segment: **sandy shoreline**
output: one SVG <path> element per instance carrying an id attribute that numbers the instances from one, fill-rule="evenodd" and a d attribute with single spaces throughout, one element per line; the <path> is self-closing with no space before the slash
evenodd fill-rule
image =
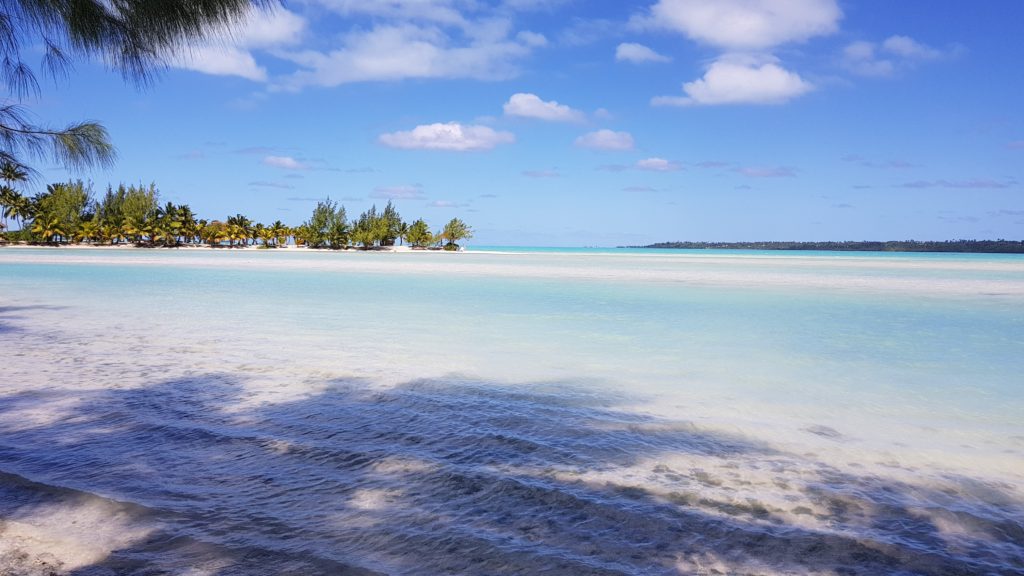
<path id="1" fill-rule="evenodd" d="M 540 253 L 483 251 L 461 252 L 413 250 L 406 246 L 369 250 L 341 250 L 301 248 L 263 249 L 252 247 L 219 250 L 202 247 L 151 249 L 134 247 L 66 246 L 55 247 L 11 246 L 0 249 L 0 264 L 113 265 L 260 270 L 265 271 L 315 270 L 344 273 L 436 275 L 440 274 L 471 277 L 534 278 L 606 282 L 634 282 L 709 287 L 747 286 L 758 289 L 836 290 L 888 294 L 970 297 L 1024 297 L 1024 260 L 976 260 L 894 259 L 790 255 L 605 253 Z M 461 255 L 441 258 L 406 256 L 419 253 Z M 174 254 L 189 254 L 185 258 L 170 257 Z M 334 257 L 341 254 L 360 255 Z"/>

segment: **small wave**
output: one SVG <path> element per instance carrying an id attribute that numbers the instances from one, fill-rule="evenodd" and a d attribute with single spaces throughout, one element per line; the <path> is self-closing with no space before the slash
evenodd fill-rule
<path id="1" fill-rule="evenodd" d="M 1024 562 L 1024 507 L 1007 488 L 950 476 L 941 487 L 840 471 L 805 455 L 786 454 L 758 441 L 618 409 L 616 396 L 552 385 L 507 387 L 491 383 L 424 381 L 384 390 L 367 390 L 358 383 L 334 382 L 312 397 L 238 411 L 234 399 L 242 392 L 232 376 L 212 375 L 129 390 L 107 390 L 86 395 L 60 421 L 27 426 L 18 414 L 61 398 L 60 392 L 25 394 L 0 406 L 0 467 L 46 483 L 0 474 L 2 518 L 30 524 L 57 509 L 88 524 L 116 516 L 122 529 L 107 544 L 109 550 L 82 566 L 131 575 L 198 567 L 210 574 L 276 573 L 661 574 L 695 573 L 1014 574 Z M 836 437 L 821 426 L 808 432 Z M 89 517 L 80 510 L 106 510 Z"/>

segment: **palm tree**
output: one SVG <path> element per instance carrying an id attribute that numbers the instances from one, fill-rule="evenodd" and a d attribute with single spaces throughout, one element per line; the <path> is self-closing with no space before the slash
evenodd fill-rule
<path id="1" fill-rule="evenodd" d="M 14 188 L 14 184 L 27 181 L 28 177 L 28 172 L 25 167 L 8 159 L 3 159 L 0 163 L 0 178 L 6 183 L 0 189 L 0 206 L 3 210 L 4 226 L 7 229 L 7 220 L 11 214 L 11 210 L 20 193 Z"/>
<path id="2" fill-rule="evenodd" d="M 190 207 L 186 204 L 177 206 L 178 215 L 181 226 L 180 230 L 187 244 L 192 244 L 196 236 L 198 235 L 199 225 Z"/>
<path id="3" fill-rule="evenodd" d="M 263 241 L 263 246 L 267 248 L 276 247 L 276 244 L 272 244 L 276 239 L 275 235 L 272 228 L 261 228 L 259 232 L 260 239 Z"/>
<path id="4" fill-rule="evenodd" d="M 274 237 L 275 246 L 279 246 L 287 243 L 287 238 L 290 232 L 287 226 L 283 224 L 280 220 L 277 220 L 269 227 Z"/>
<path id="5" fill-rule="evenodd" d="M 95 219 L 82 222 L 75 234 L 76 240 L 92 243 L 101 237 L 101 228 L 98 222 Z"/>
<path id="6" fill-rule="evenodd" d="M 55 243 L 59 242 L 66 234 L 65 228 L 59 217 L 52 215 L 44 215 L 35 219 L 31 232 L 48 241 Z"/>

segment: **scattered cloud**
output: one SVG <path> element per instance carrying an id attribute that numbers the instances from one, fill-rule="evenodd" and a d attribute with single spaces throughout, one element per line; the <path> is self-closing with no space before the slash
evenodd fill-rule
<path id="1" fill-rule="evenodd" d="M 682 84 L 685 96 L 656 96 L 651 101 L 652 105 L 665 106 L 727 105 L 744 104 L 782 104 L 813 90 L 814 86 L 795 73 L 783 68 L 772 59 L 731 56 L 725 56 L 711 63 L 702 78 Z"/>
<path id="2" fill-rule="evenodd" d="M 543 170 L 533 170 L 523 171 L 522 175 L 532 178 L 558 178 L 562 176 L 557 170 L 549 169 L 545 169 Z"/>
<path id="3" fill-rule="evenodd" d="M 734 171 L 744 176 L 752 178 L 777 178 L 796 177 L 796 172 L 793 168 L 785 167 L 743 167 L 739 168 L 735 168 Z"/>
<path id="4" fill-rule="evenodd" d="M 629 170 L 630 166 L 619 164 L 603 164 L 598 166 L 597 166 L 596 170 L 601 171 L 618 173 L 616 172 L 623 172 Z"/>
<path id="5" fill-rule="evenodd" d="M 634 16 L 629 23 L 636 29 L 665 29 L 683 33 L 694 41 L 731 51 L 763 51 L 790 42 L 802 42 L 814 37 L 836 33 L 842 12 L 836 0 L 789 0 L 782 2 L 775 0 L 659 0 L 645 12 Z"/>
<path id="6" fill-rule="evenodd" d="M 206 158 L 206 154 L 201 150 L 191 150 L 191 151 L 175 156 L 175 158 L 183 160 L 201 160 Z"/>
<path id="7" fill-rule="evenodd" d="M 855 208 L 855 206 L 851 204 L 845 203 L 836 203 L 838 204 L 833 204 L 832 207 L 838 209 L 851 209 Z"/>
<path id="8" fill-rule="evenodd" d="M 627 132 L 618 132 L 606 129 L 602 129 L 597 131 L 591 132 L 578 137 L 574 142 L 577 147 L 599 150 L 616 151 L 623 151 L 632 150 L 635 145 L 634 138 Z"/>
<path id="9" fill-rule="evenodd" d="M 898 70 L 910 67 L 920 62 L 937 59 L 957 53 L 958 47 L 943 51 L 918 42 L 908 36 L 894 35 L 879 43 L 860 40 L 850 43 L 843 50 L 842 59 L 844 66 L 853 73 L 863 76 L 887 77 L 895 74 Z"/>
<path id="10" fill-rule="evenodd" d="M 671 58 L 656 52 L 650 48 L 644 45 L 636 43 L 622 43 L 617 46 L 615 60 L 619 62 L 629 62 L 638 64 L 655 62 L 660 63 L 670 62 Z"/>
<path id="11" fill-rule="evenodd" d="M 559 36 L 560 43 L 570 46 L 585 46 L 595 43 L 604 39 L 621 35 L 621 23 L 606 19 L 586 19 L 577 17 L 572 20 L 569 26 L 562 31 Z"/>
<path id="12" fill-rule="evenodd" d="M 283 189 L 294 189 L 294 186 L 284 183 L 269 181 L 261 180 L 259 181 L 253 181 L 248 183 L 249 186 L 254 187 L 270 188 Z"/>
<path id="13" fill-rule="evenodd" d="M 568 106 L 554 101 L 544 101 L 535 94 L 527 93 L 516 93 L 510 97 L 503 107 L 504 115 L 509 116 L 538 119 L 547 121 L 566 122 L 581 122 L 585 117 L 583 113 Z"/>
<path id="14" fill-rule="evenodd" d="M 252 147 L 248 147 L 237 149 L 231 152 L 235 154 L 252 155 L 268 155 L 276 153 L 276 149 L 270 147 L 260 146 L 254 146 Z"/>
<path id="15" fill-rule="evenodd" d="M 544 35 L 528 31 L 513 33 L 511 20 L 504 18 L 477 19 L 462 29 L 451 29 L 457 22 L 440 22 L 426 23 L 403 20 L 375 25 L 369 29 L 357 29 L 341 37 L 339 47 L 326 51 L 311 50 L 279 51 L 277 55 L 297 65 L 301 69 L 275 83 L 273 90 L 296 91 L 308 86 L 332 87 L 350 83 L 373 81 L 395 81 L 414 78 L 465 78 L 485 80 L 500 80 L 514 77 L 519 73 L 518 62 L 546 43 Z M 392 3 L 378 3 L 386 9 L 395 5 L 412 6 L 407 2 Z"/>
<path id="16" fill-rule="evenodd" d="M 608 120 L 613 117 L 612 113 L 608 110 L 604 108 L 599 108 L 594 111 L 593 116 L 598 119 Z"/>
<path id="17" fill-rule="evenodd" d="M 442 200 L 436 200 L 428 203 L 426 207 L 437 208 L 455 208 L 468 206 L 468 204 L 461 203 L 457 203 L 452 201 Z"/>
<path id="18" fill-rule="evenodd" d="M 899 170 L 919 167 L 919 165 L 903 160 L 887 160 L 881 161 L 871 160 L 857 154 L 848 154 L 841 158 L 842 161 L 852 163 L 861 166 L 870 168 L 891 169 L 895 169 Z"/>
<path id="19" fill-rule="evenodd" d="M 702 161 L 695 164 L 697 167 L 704 168 L 719 168 L 728 167 L 732 165 L 728 162 L 718 161 Z"/>
<path id="20" fill-rule="evenodd" d="M 979 217 L 971 216 L 938 216 L 937 218 L 943 222 L 952 223 L 976 223 L 980 221 Z"/>
<path id="21" fill-rule="evenodd" d="M 990 215 L 997 216 L 1014 216 L 1012 217 L 1020 216 L 1024 216 L 1024 210 L 1005 209 L 1001 209 L 996 211 L 990 212 Z"/>
<path id="22" fill-rule="evenodd" d="M 273 167 L 290 170 L 305 170 L 309 168 L 308 165 L 290 156 L 282 156 L 268 155 L 263 158 L 261 162 L 262 164 Z"/>
<path id="23" fill-rule="evenodd" d="M 489 150 L 501 144 L 515 143 L 515 137 L 511 132 L 497 131 L 487 126 L 477 125 L 465 125 L 455 122 L 420 125 L 409 131 L 401 131 L 382 134 L 378 139 L 380 143 L 392 148 L 458 151 L 468 151 Z"/>
<path id="24" fill-rule="evenodd" d="M 943 52 L 920 43 L 907 36 L 895 35 L 886 39 L 882 44 L 882 48 L 886 51 L 895 55 L 910 59 L 924 60 L 937 58 L 942 56 Z"/>
<path id="25" fill-rule="evenodd" d="M 949 180 L 939 179 L 941 180 L 921 180 L 904 183 L 899 187 L 915 189 L 943 188 L 950 189 L 1004 189 L 1009 188 L 1015 185 L 1016 181 L 1004 181 L 989 179 Z"/>
<path id="26" fill-rule="evenodd" d="M 373 191 L 370 195 L 371 198 L 376 198 L 393 200 L 402 199 L 423 199 L 423 194 L 422 187 L 418 185 L 400 185 L 398 186 L 381 186 L 375 187 Z"/>
<path id="27" fill-rule="evenodd" d="M 673 171 L 677 171 L 682 169 L 682 165 L 677 162 L 667 160 L 662 158 L 653 157 L 637 161 L 636 167 L 641 170 L 666 172 Z"/>
<path id="28" fill-rule="evenodd" d="M 271 10 L 253 8 L 240 22 L 234 22 L 219 32 L 212 35 L 213 41 L 179 49 L 167 57 L 168 65 L 212 75 L 236 76 L 259 82 L 267 81 L 268 75 L 266 69 L 258 65 L 253 54 L 255 50 L 272 50 L 296 44 L 301 38 L 306 28 L 306 20 L 277 3 Z"/>
<path id="29" fill-rule="evenodd" d="M 489 199 L 498 198 L 497 194 L 490 193 L 486 193 L 484 194 L 480 194 L 479 197 L 482 198 L 487 198 Z"/>
<path id="30" fill-rule="evenodd" d="M 683 96 L 655 96 L 650 102 L 656 106 L 680 106 L 742 104 L 782 104 L 813 90 L 815 86 L 796 73 L 783 67 L 771 53 L 777 47 L 835 33 L 843 14 L 836 0 L 789 0 L 785 2 L 774 0 L 659 0 L 644 12 L 632 16 L 630 26 L 634 29 L 658 29 L 679 32 L 696 42 L 719 48 L 724 52 L 708 66 L 703 77 L 683 84 Z"/>
<path id="31" fill-rule="evenodd" d="M 289 197 L 285 199 L 292 202 L 320 202 L 325 199 L 321 197 Z"/>

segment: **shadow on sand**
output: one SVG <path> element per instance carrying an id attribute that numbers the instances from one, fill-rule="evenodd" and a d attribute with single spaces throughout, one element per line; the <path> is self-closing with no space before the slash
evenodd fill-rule
<path id="1" fill-rule="evenodd" d="M 941 488 L 907 484 L 843 472 L 749 439 L 709 432 L 687 423 L 658 420 L 621 409 L 627 399 L 550 384 L 500 385 L 486 382 L 420 381 L 380 391 L 358 381 L 328 382 L 306 397 L 271 404 L 259 402 L 235 376 L 212 374 L 127 390 L 106 390 L 72 398 L 63 392 L 38 391 L 0 397 L 0 481 L 0 518 L 11 526 L 42 525 L 56 517 L 65 527 L 104 533 L 109 550 L 74 567 L 21 549 L 0 557 L 0 573 L 141 574 L 177 573 L 214 574 L 767 574 L 1021 574 L 1024 558 L 1023 506 L 1000 487 L 956 477 Z M 749 471 L 761 473 L 790 504 L 783 506 L 750 498 Z M 706 471 L 709 461 L 736 474 Z"/>

